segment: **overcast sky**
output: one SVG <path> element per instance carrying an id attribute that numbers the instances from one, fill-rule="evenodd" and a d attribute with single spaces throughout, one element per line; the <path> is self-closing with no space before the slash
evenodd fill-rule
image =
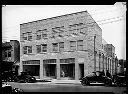
<path id="1" fill-rule="evenodd" d="M 98 23 L 102 30 L 102 37 L 108 42 L 106 43 L 113 44 L 115 47 L 115 52 L 118 58 L 121 59 L 126 59 L 126 6 L 122 4 L 122 2 L 111 5 L 28 5 L 30 6 L 24 5 L 7 5 L 3 7 L 2 8 L 2 41 L 19 40 L 20 42 L 20 24 L 38 20 L 49 18 L 62 15 L 78 12 L 87 10 L 89 13 L 97 23 Z"/>

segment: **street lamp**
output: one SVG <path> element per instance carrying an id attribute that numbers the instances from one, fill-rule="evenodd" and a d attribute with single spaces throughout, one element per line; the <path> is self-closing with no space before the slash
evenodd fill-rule
<path id="1" fill-rule="evenodd" d="M 94 71 L 96 71 L 96 56 L 95 45 L 96 33 L 94 36 Z"/>

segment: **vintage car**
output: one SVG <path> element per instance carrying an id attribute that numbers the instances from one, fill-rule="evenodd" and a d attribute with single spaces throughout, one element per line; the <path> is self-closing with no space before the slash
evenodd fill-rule
<path id="1" fill-rule="evenodd" d="M 119 73 L 115 75 L 113 75 L 113 81 L 116 86 L 125 86 L 126 84 L 126 74 L 124 73 Z"/>
<path id="2" fill-rule="evenodd" d="M 93 72 L 89 74 L 82 78 L 80 82 L 81 82 L 81 84 L 85 86 L 86 85 L 90 85 L 90 83 L 97 83 L 95 82 L 103 83 L 107 86 L 111 86 L 112 84 L 112 79 L 106 76 L 101 72 L 99 71 L 95 71 L 97 72 Z"/>
<path id="3" fill-rule="evenodd" d="M 21 89 L 17 88 L 12 88 L 12 86 L 6 83 L 2 83 L 1 92 L 1 94 L 11 94 L 16 92 L 19 93 L 17 92 L 21 93 L 19 92 L 25 92 Z"/>
<path id="4" fill-rule="evenodd" d="M 1 73 L 2 82 L 8 82 L 6 81 L 11 82 L 9 81 L 14 82 L 15 80 L 16 75 L 17 76 L 15 71 L 5 71 Z"/>
<path id="5" fill-rule="evenodd" d="M 32 83 L 36 82 L 36 78 L 32 76 L 29 72 L 21 72 L 21 75 L 20 75 L 15 78 L 16 80 L 16 82 L 25 83 Z"/>

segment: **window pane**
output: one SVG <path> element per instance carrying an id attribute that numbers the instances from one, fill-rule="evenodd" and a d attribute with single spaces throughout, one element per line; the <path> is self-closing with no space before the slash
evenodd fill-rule
<path id="1" fill-rule="evenodd" d="M 43 38 L 45 38 L 43 39 L 47 38 L 47 34 L 44 34 L 43 32 L 42 37 Z"/>
<path id="2" fill-rule="evenodd" d="M 83 40 L 78 40 L 77 43 L 77 45 L 83 45 Z"/>
<path id="3" fill-rule="evenodd" d="M 11 57 L 11 51 L 8 52 L 8 57 Z"/>
<path id="4" fill-rule="evenodd" d="M 27 40 L 27 33 L 23 33 L 23 40 Z"/>
<path id="5" fill-rule="evenodd" d="M 32 46 L 28 46 L 28 53 L 32 53 Z"/>
<path id="6" fill-rule="evenodd" d="M 27 46 L 24 46 L 23 49 L 23 53 L 26 54 L 27 54 Z"/>
<path id="7" fill-rule="evenodd" d="M 64 51 L 64 42 L 60 42 L 59 45 L 59 51 Z"/>
<path id="8" fill-rule="evenodd" d="M 83 46 L 78 46 L 77 49 L 80 50 L 78 51 L 83 50 Z"/>
<path id="9" fill-rule="evenodd" d="M 42 47 L 42 52 L 47 52 L 47 44 L 43 44 Z"/>
<path id="10" fill-rule="evenodd" d="M 37 49 L 37 53 L 40 53 L 41 51 L 41 45 L 36 45 Z"/>
<path id="11" fill-rule="evenodd" d="M 38 40 L 42 39 L 41 38 L 41 31 L 37 31 L 36 34 L 37 35 L 36 38 Z"/>
<path id="12" fill-rule="evenodd" d="M 32 36 L 28 36 L 28 40 L 31 41 L 32 40 Z"/>
<path id="13" fill-rule="evenodd" d="M 74 51 L 75 49 L 76 51 L 76 41 L 70 41 L 70 50 Z"/>
<path id="14" fill-rule="evenodd" d="M 53 43 L 53 51 L 58 51 L 58 43 Z"/>
<path id="15" fill-rule="evenodd" d="M 28 40 L 31 41 L 32 39 L 32 32 L 28 32 Z"/>

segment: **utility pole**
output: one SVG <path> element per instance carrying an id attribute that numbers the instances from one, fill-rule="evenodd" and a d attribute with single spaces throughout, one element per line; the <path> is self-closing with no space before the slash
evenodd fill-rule
<path id="1" fill-rule="evenodd" d="M 95 33 L 94 40 L 94 71 L 96 71 L 96 57 L 95 44 L 96 35 Z"/>

